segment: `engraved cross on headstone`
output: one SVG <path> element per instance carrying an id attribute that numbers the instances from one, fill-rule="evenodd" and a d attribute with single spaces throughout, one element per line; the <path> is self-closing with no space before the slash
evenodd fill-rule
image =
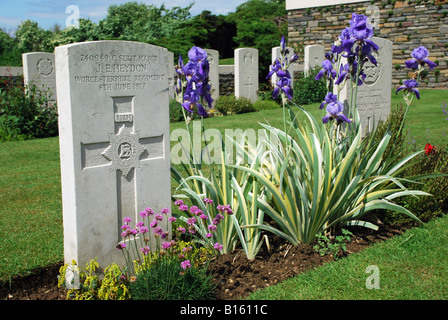
<path id="1" fill-rule="evenodd" d="M 253 83 L 251 79 L 251 76 L 247 76 L 247 82 L 244 83 L 244 85 L 247 89 L 248 94 L 251 90 L 252 85 L 253 87 Z"/>
<path id="2" fill-rule="evenodd" d="M 116 175 L 118 223 L 120 228 L 124 217 L 131 217 L 133 220 L 137 218 L 138 210 L 143 208 L 137 208 L 136 201 L 136 172 L 135 168 L 139 168 L 142 161 L 163 157 L 163 136 L 140 138 L 140 131 L 136 131 L 134 127 L 134 97 L 129 96 L 125 97 L 112 97 L 114 112 L 114 120 L 115 132 L 108 135 L 109 141 L 87 144 L 82 144 L 82 163 L 83 169 L 106 165 L 110 165 L 110 173 Z M 122 230 L 118 229 L 118 240 Z"/>

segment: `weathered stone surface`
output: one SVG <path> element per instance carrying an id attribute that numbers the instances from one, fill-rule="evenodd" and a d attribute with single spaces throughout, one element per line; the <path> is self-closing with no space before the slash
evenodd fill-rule
<path id="1" fill-rule="evenodd" d="M 130 217 L 135 223 L 139 216 L 139 212 L 150 206 L 156 213 L 165 208 L 170 208 L 170 159 L 168 99 L 168 50 L 148 44 L 126 41 L 98 41 L 72 44 L 55 48 L 58 98 L 59 126 L 64 237 L 64 251 L 65 261 L 70 264 L 73 258 L 80 266 L 97 257 L 101 267 L 105 267 L 112 262 L 124 263 L 122 253 L 115 248 L 121 239 L 120 230 L 123 217 Z M 168 223 L 163 228 L 167 230 Z"/>

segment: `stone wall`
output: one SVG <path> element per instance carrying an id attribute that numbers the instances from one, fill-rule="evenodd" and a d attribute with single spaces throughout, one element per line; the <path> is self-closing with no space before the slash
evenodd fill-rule
<path id="1" fill-rule="evenodd" d="M 411 0 L 405 1 L 383 0 L 322 7 L 288 10 L 288 43 L 302 53 L 304 45 L 320 44 L 325 46 L 325 50 L 329 51 L 334 40 L 349 23 L 352 12 L 368 15 L 365 11 L 370 4 L 379 8 L 379 28 L 375 30 L 375 36 L 385 38 L 393 42 L 393 87 L 396 88 L 400 82 L 408 78 L 409 69 L 405 68 L 404 61 L 410 59 L 412 50 L 422 44 L 430 50 L 430 59 L 439 65 L 421 81 L 420 87 L 448 89 L 448 0 Z"/>
<path id="2" fill-rule="evenodd" d="M 234 95 L 235 82 L 234 65 L 220 65 L 219 68 L 219 88 L 220 96 Z"/>

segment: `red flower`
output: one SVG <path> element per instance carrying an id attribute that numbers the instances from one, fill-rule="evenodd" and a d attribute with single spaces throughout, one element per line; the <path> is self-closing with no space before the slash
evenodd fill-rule
<path id="1" fill-rule="evenodd" d="M 426 144 L 424 149 L 426 154 L 428 155 L 433 154 L 436 152 L 436 147 L 431 145 L 432 144 L 427 143 L 429 144 Z"/>

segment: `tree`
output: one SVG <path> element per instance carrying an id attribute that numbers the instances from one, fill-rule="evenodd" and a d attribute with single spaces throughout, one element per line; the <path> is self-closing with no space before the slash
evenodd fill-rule
<path id="1" fill-rule="evenodd" d="M 191 4 L 185 8 L 175 7 L 171 9 L 167 9 L 163 4 L 159 7 L 142 3 L 133 2 L 129 2 L 121 5 L 113 5 L 109 7 L 107 17 L 99 22 L 99 26 L 104 38 L 140 41 L 150 43 L 154 43 L 163 38 L 171 37 L 177 32 L 178 28 L 182 22 L 191 17 L 189 11 L 193 5 Z"/>
<path id="2" fill-rule="evenodd" d="M 237 34 L 234 39 L 238 47 L 251 47 L 259 49 L 260 72 L 259 73 L 260 81 L 264 81 L 269 70 L 269 66 L 271 62 L 271 48 L 278 46 L 283 35 L 287 38 L 287 24 L 285 3 L 284 0 L 250 0 L 237 7 L 235 12 L 228 15 L 228 21 L 235 23 L 237 30 Z"/>
<path id="3" fill-rule="evenodd" d="M 15 42 L 13 38 L 7 33 L 4 30 L 0 29 L 0 55 L 11 50 L 15 47 Z"/>
<path id="4" fill-rule="evenodd" d="M 52 49 L 52 45 L 51 45 L 53 33 L 47 30 L 44 30 L 39 27 L 37 22 L 30 20 L 26 20 L 21 23 L 16 31 L 15 35 L 17 40 L 17 48 L 21 53 L 34 52 L 44 51 L 45 52 L 50 52 Z"/>
<path id="5" fill-rule="evenodd" d="M 54 33 L 53 48 L 61 45 L 79 42 L 89 41 L 93 41 L 102 39 L 102 35 L 100 29 L 97 24 L 96 24 L 89 19 L 85 19 L 81 18 L 79 21 L 79 27 L 71 26 L 57 33 Z"/>

